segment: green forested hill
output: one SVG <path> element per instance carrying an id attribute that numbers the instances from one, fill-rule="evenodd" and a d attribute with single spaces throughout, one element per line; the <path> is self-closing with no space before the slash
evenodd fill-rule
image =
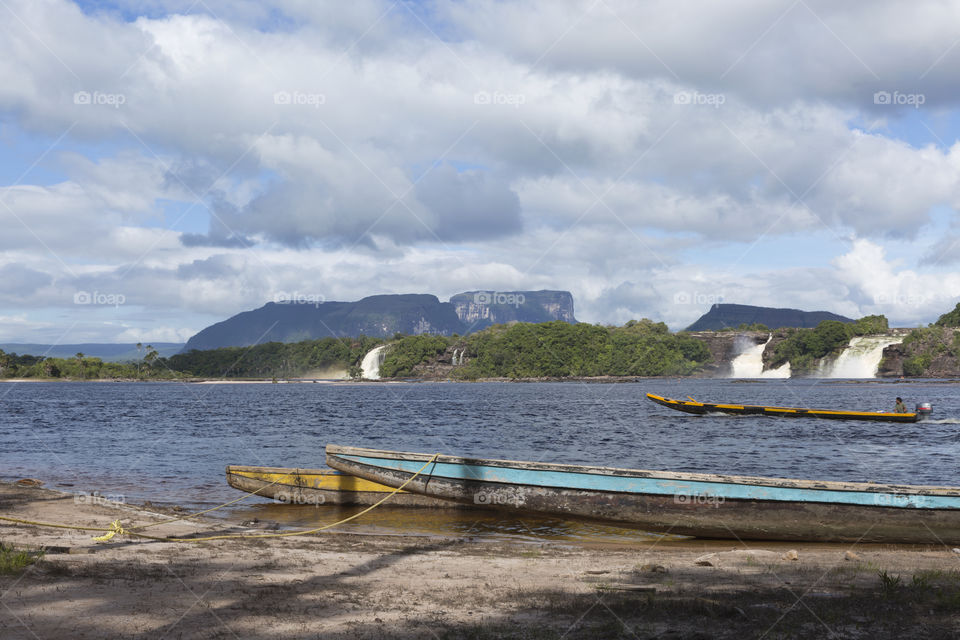
<path id="1" fill-rule="evenodd" d="M 173 356 L 166 361 L 167 366 L 172 370 L 195 377 L 231 377 L 252 378 L 295 377 L 315 374 L 334 368 L 346 371 L 357 365 L 368 351 L 383 343 L 383 339 L 362 336 L 358 338 L 326 338 L 295 343 L 272 342 L 250 347 L 231 347 L 208 350 L 196 350 Z"/>
<path id="2" fill-rule="evenodd" d="M 665 324 L 644 320 L 629 322 L 622 327 L 614 327 L 556 322 L 497 325 L 467 337 L 410 336 L 400 339 L 388 350 L 380 375 L 412 375 L 419 365 L 424 365 L 452 346 L 466 352 L 465 364 L 455 368 L 449 375 L 463 379 L 499 377 L 512 378 L 687 375 L 695 372 L 712 357 L 704 341 L 682 334 L 670 334 Z"/>

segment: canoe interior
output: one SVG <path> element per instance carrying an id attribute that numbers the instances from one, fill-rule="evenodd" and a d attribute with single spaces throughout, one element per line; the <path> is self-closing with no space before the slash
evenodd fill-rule
<path id="1" fill-rule="evenodd" d="M 773 417 L 806 418 L 849 420 L 860 420 L 905 423 L 913 423 L 918 421 L 919 417 L 917 413 L 898 413 L 850 411 L 789 407 L 712 403 L 672 399 L 648 393 L 647 398 L 658 404 L 679 411 L 699 415 L 711 413 L 721 413 L 733 415 L 761 415 Z"/>
<path id="2" fill-rule="evenodd" d="M 370 505 L 379 501 L 395 488 L 332 469 L 313 469 L 228 465 L 226 469 L 226 480 L 231 487 L 288 504 L 313 505 Z M 455 503 L 418 494 L 401 491 L 392 497 L 387 504 L 394 506 L 405 506 L 447 508 L 462 508 Z"/>

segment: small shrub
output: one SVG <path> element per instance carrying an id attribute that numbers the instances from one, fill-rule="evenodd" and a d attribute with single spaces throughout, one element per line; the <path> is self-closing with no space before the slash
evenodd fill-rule
<path id="1" fill-rule="evenodd" d="M 22 550 L 18 550 L 0 543 L 0 575 L 10 575 L 17 574 L 36 561 L 43 554 Z"/>

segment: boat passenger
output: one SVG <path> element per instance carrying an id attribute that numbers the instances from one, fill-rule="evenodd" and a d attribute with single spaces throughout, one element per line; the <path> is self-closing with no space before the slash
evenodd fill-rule
<path id="1" fill-rule="evenodd" d="M 901 397 L 896 397 L 896 403 L 894 411 L 896 413 L 908 413 L 908 410 Z"/>

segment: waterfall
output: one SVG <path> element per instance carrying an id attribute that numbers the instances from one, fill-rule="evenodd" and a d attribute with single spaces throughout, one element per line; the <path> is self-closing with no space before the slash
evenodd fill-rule
<path id="1" fill-rule="evenodd" d="M 452 359 L 452 366 L 453 364 L 455 366 L 459 364 L 457 358 L 458 354 L 458 350 L 454 348 Z"/>
<path id="2" fill-rule="evenodd" d="M 821 376 L 827 378 L 875 378 L 885 347 L 902 342 L 903 337 L 877 336 L 860 336 L 852 338 L 849 344 L 839 356 L 834 361 L 827 363 L 821 363 Z"/>
<path id="3" fill-rule="evenodd" d="M 731 363 L 731 377 L 736 378 L 758 378 L 763 369 L 762 354 L 770 338 L 766 342 L 759 344 L 752 344 L 747 346 Z"/>
<path id="4" fill-rule="evenodd" d="M 770 369 L 761 372 L 760 378 L 791 378 L 791 366 L 789 362 L 786 363 L 775 369 Z"/>
<path id="5" fill-rule="evenodd" d="M 748 344 L 731 363 L 731 372 L 730 377 L 735 378 L 790 378 L 790 367 L 789 362 L 778 368 L 763 371 L 763 354 L 767 345 L 772 339 L 771 333 L 765 342 L 760 344 Z"/>
<path id="6" fill-rule="evenodd" d="M 380 378 L 380 367 L 383 362 L 387 345 L 382 345 L 373 349 L 365 355 L 361 363 L 362 377 L 365 379 L 375 380 Z"/>

